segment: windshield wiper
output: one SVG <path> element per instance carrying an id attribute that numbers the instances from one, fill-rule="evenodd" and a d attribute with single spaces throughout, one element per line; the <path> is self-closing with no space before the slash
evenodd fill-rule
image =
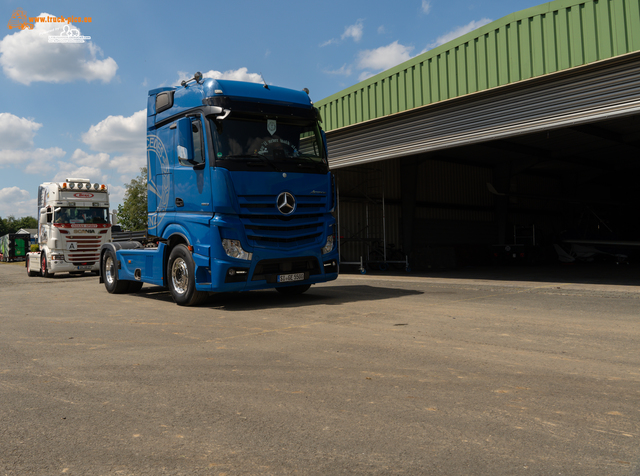
<path id="1" fill-rule="evenodd" d="M 302 159 L 301 163 L 298 163 L 298 167 L 311 168 L 311 167 L 316 168 L 326 168 L 326 163 L 317 161 L 318 157 L 314 155 L 300 155 L 294 158 L 297 159 Z"/>
<path id="2" fill-rule="evenodd" d="M 226 158 L 237 158 L 254 159 L 258 159 L 260 160 L 259 164 L 265 163 L 270 166 L 276 171 L 281 172 L 275 164 L 267 158 L 257 154 L 238 154 L 236 155 L 227 155 Z M 254 165 L 257 165 L 259 163 L 253 162 Z M 246 163 L 251 164 L 251 161 Z"/>

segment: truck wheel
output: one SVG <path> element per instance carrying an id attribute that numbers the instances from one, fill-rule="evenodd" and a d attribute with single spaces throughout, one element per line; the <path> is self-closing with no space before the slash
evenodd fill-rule
<path id="1" fill-rule="evenodd" d="M 50 273 L 47 268 L 47 264 L 46 253 L 42 251 L 41 258 L 41 275 L 46 278 L 50 278 L 54 276 L 54 273 Z"/>
<path id="2" fill-rule="evenodd" d="M 196 290 L 195 281 L 195 264 L 191 254 L 185 245 L 181 244 L 173 248 L 170 254 L 167 269 L 168 286 L 171 294 L 174 300 L 178 305 L 189 306 L 200 304 L 207 298 L 208 293 Z"/>
<path id="3" fill-rule="evenodd" d="M 109 293 L 116 294 L 120 294 L 127 293 L 129 289 L 129 281 L 118 279 L 117 264 L 115 253 L 111 250 L 107 250 L 103 256 L 102 270 L 105 287 Z"/>
<path id="4" fill-rule="evenodd" d="M 302 294 L 312 287 L 309 283 L 305 285 L 301 285 L 282 287 L 277 287 L 276 290 L 280 293 L 284 295 L 297 295 Z"/>
<path id="5" fill-rule="evenodd" d="M 33 277 L 37 276 L 38 273 L 36 271 L 32 271 L 30 268 L 30 259 L 28 256 L 26 259 L 26 264 L 27 272 L 29 277 Z"/>

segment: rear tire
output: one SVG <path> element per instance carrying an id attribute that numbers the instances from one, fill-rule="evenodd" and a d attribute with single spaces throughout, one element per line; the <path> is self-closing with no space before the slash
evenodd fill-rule
<path id="1" fill-rule="evenodd" d="M 167 283 L 171 294 L 174 300 L 178 305 L 185 306 L 191 306 L 199 304 L 205 301 L 208 296 L 207 292 L 197 291 L 195 283 L 195 264 L 192 256 L 190 252 L 184 244 L 180 244 L 172 249 L 169 257 L 167 269 Z"/>
<path id="2" fill-rule="evenodd" d="M 276 290 L 280 293 L 284 295 L 288 295 L 290 296 L 303 294 L 305 292 L 310 289 L 311 285 L 309 283 L 305 285 L 301 285 L 282 287 L 277 287 Z"/>
<path id="3" fill-rule="evenodd" d="M 47 265 L 46 253 L 43 251 L 41 254 L 41 273 L 42 277 L 46 278 L 50 278 L 54 276 L 54 273 L 50 273 L 48 270 Z"/>
<path id="4" fill-rule="evenodd" d="M 122 280 L 118 280 L 117 261 L 115 253 L 111 250 L 107 250 L 102 257 L 102 271 L 104 284 L 107 291 L 112 294 L 123 294 L 128 292 L 130 284 L 130 281 Z"/>

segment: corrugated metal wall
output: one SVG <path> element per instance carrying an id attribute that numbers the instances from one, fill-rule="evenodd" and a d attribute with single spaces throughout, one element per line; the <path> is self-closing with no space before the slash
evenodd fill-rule
<path id="1" fill-rule="evenodd" d="M 493 181 L 493 171 L 489 168 L 425 159 L 418 167 L 417 206 L 415 220 L 421 239 L 419 244 L 467 243 L 479 240 L 490 244 L 498 238 L 494 222 L 494 199 L 485 185 Z M 383 239 L 389 245 L 387 260 L 398 259 L 402 247 L 401 160 L 395 159 L 368 165 L 355 166 L 336 170 L 340 198 L 338 215 L 340 228 L 342 260 L 358 262 L 362 255 L 366 261 L 374 249 L 378 256 Z M 463 224 L 472 236 L 460 232 L 456 237 L 451 237 Z M 447 226 L 433 226 L 434 222 L 447 221 Z M 384 197 L 385 205 L 383 219 L 382 201 Z M 383 220 L 387 224 L 383 230 Z"/>
<path id="2" fill-rule="evenodd" d="M 520 84 L 505 87 L 499 91 L 490 91 L 466 96 L 458 100 L 437 104 L 357 126 L 330 131 L 327 135 L 331 168 L 337 168 L 477 143 L 500 138 L 505 139 L 536 131 L 553 129 L 598 121 L 607 118 L 634 115 L 640 113 L 640 53 L 631 53 L 624 56 L 573 69 L 567 73 L 558 73 L 530 81 L 524 86 Z"/>
<path id="3" fill-rule="evenodd" d="M 361 257 L 375 260 L 380 258 L 384 239 L 387 245 L 397 249 L 401 247 L 400 238 L 400 201 L 401 197 L 399 160 L 390 160 L 374 164 L 347 168 L 335 172 L 340 196 L 338 216 L 340 228 L 341 254 L 343 261 L 359 261 Z M 383 197 L 384 199 L 384 218 L 383 215 Z"/>
<path id="4" fill-rule="evenodd" d="M 460 96 L 575 67 L 640 50 L 640 2 L 636 0 L 592 0 L 581 2 L 573 0 L 556 0 L 533 8 L 514 13 L 349 88 L 317 103 L 324 120 L 323 128 L 328 131 Z"/>
<path id="5" fill-rule="evenodd" d="M 489 192 L 486 184 L 494 182 L 494 172 L 491 168 L 424 158 L 418 166 L 416 206 L 414 221 L 414 265 L 418 270 L 433 267 L 450 267 L 459 264 L 461 251 L 482 248 L 486 252 L 499 241 L 499 226 L 496 216 L 496 196 Z M 355 262 L 380 259 L 383 240 L 388 244 L 387 260 L 392 261 L 405 258 L 402 252 L 401 158 L 340 169 L 335 171 L 340 197 L 338 212 L 342 261 Z M 561 179 L 520 174 L 510 179 L 511 187 L 508 191 L 509 209 L 507 220 L 510 226 L 527 227 L 535 224 L 537 240 L 559 233 L 564 225 L 562 212 L 558 210 L 558 200 L 539 200 L 535 196 L 560 197 L 562 188 Z M 514 242 L 514 229 L 507 229 L 506 234 L 507 243 Z M 385 205 L 383 221 L 382 200 L 384 196 Z"/>

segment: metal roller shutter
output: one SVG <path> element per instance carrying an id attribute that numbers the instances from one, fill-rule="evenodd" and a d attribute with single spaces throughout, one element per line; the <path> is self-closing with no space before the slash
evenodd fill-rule
<path id="1" fill-rule="evenodd" d="M 640 55 L 635 53 L 588 66 L 470 95 L 387 117 L 328 132 L 327 137 L 331 168 L 337 168 L 487 141 L 539 131 L 581 124 L 640 113 Z"/>

